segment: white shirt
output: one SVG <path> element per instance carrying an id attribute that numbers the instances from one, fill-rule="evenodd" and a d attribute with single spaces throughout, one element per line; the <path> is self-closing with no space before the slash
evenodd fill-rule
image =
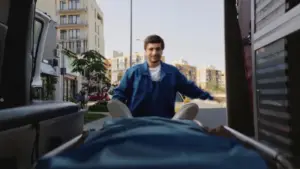
<path id="1" fill-rule="evenodd" d="M 159 66 L 153 68 L 149 68 L 150 73 L 152 81 L 159 81 L 160 80 L 161 68 L 161 64 L 157 65 Z"/>

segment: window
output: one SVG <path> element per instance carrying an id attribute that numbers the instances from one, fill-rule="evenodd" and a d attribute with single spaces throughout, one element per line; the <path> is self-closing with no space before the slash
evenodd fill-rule
<path id="1" fill-rule="evenodd" d="M 75 39 L 79 38 L 80 34 L 80 30 L 78 29 L 72 29 L 70 30 L 69 31 L 69 36 L 71 39 Z"/>
<path id="2" fill-rule="evenodd" d="M 97 37 L 95 35 L 95 44 L 97 47 Z"/>
<path id="3" fill-rule="evenodd" d="M 62 40 L 66 40 L 67 38 L 67 31 L 65 30 L 60 30 L 60 39 Z"/>
<path id="4" fill-rule="evenodd" d="M 83 43 L 83 52 L 86 52 L 87 50 L 87 40 L 84 40 Z"/>
<path id="5" fill-rule="evenodd" d="M 95 22 L 95 32 L 97 32 L 97 26 Z"/>
<path id="6" fill-rule="evenodd" d="M 69 15 L 68 19 L 69 17 L 69 24 L 78 24 L 80 20 L 80 15 Z"/>
<path id="7" fill-rule="evenodd" d="M 36 57 L 38 49 L 38 45 L 40 40 L 41 35 L 43 26 L 42 22 L 38 21 L 40 20 L 35 20 L 34 23 L 34 47 L 33 45 L 34 51 L 34 57 Z"/>
<path id="8" fill-rule="evenodd" d="M 287 12 L 288 11 L 297 6 L 300 2 L 299 0 L 293 0 L 285 2 L 287 3 L 288 10 L 287 8 Z"/>
<path id="9" fill-rule="evenodd" d="M 67 42 L 66 48 L 72 51 L 72 52 L 76 52 L 75 49 L 75 42 L 73 41 L 71 42 Z"/>
<path id="10" fill-rule="evenodd" d="M 100 49 L 100 42 L 98 37 L 98 46 Z"/>
<path id="11" fill-rule="evenodd" d="M 68 42 L 68 47 L 66 48 L 71 49 L 72 45 L 71 47 L 71 42 Z"/>
<path id="12" fill-rule="evenodd" d="M 60 24 L 67 24 L 67 17 L 65 15 L 61 15 L 60 18 Z"/>
<path id="13" fill-rule="evenodd" d="M 81 52 L 81 41 L 77 41 L 76 44 L 76 53 L 80 54 Z"/>
<path id="14" fill-rule="evenodd" d="M 78 9 L 79 7 L 79 0 L 69 0 L 69 9 Z"/>
<path id="15" fill-rule="evenodd" d="M 78 39 L 80 36 L 80 30 L 78 29 L 76 29 L 76 35 Z"/>
<path id="16" fill-rule="evenodd" d="M 75 48 L 75 43 L 77 42 L 71 42 L 71 50 L 75 53 L 76 53 Z"/>
<path id="17" fill-rule="evenodd" d="M 62 10 L 66 9 L 66 2 L 64 1 L 60 1 L 60 9 Z"/>

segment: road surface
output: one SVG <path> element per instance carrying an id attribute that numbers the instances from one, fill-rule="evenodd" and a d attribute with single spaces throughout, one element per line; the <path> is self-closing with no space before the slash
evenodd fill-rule
<path id="1" fill-rule="evenodd" d="M 205 126 L 212 128 L 216 127 L 220 125 L 226 125 L 227 123 L 227 116 L 226 109 L 223 105 L 217 104 L 213 104 L 206 101 L 199 100 L 195 100 L 191 102 L 193 102 L 197 103 L 200 109 L 196 118 L 199 121 Z"/>
<path id="2" fill-rule="evenodd" d="M 226 120 L 227 122 L 226 108 L 223 106 L 218 104 L 214 104 L 204 101 L 198 100 L 194 100 L 191 102 L 195 102 L 199 106 L 200 110 L 196 118 L 199 121 L 205 126 L 212 128 L 216 127 L 220 125 L 225 125 L 227 124 Z M 92 128 L 97 130 L 101 128 L 105 120 L 110 119 L 112 118 L 110 117 L 105 117 L 105 118 L 91 122 L 85 125 L 85 129 L 90 129 Z"/>

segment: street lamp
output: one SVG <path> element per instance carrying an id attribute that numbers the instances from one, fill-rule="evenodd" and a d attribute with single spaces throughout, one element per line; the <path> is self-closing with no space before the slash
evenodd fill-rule
<path id="1" fill-rule="evenodd" d="M 132 15 L 133 11 L 132 6 L 132 1 L 134 0 L 130 0 L 130 68 L 132 65 L 132 26 L 133 28 L 132 22 L 133 16 Z"/>

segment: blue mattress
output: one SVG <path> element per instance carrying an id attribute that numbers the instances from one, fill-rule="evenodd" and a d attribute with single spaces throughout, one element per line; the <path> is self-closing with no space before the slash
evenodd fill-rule
<path id="1" fill-rule="evenodd" d="M 47 158 L 42 158 L 37 165 L 37 169 L 266 169 L 267 167 L 264 161 L 259 154 L 252 150 L 246 149 L 238 140 L 225 138 L 208 134 L 191 121 L 174 121 L 162 118 L 154 117 L 146 118 L 119 119 L 108 121 L 102 130 L 90 133 L 84 144 L 78 148 L 68 151 L 56 156 Z"/>

